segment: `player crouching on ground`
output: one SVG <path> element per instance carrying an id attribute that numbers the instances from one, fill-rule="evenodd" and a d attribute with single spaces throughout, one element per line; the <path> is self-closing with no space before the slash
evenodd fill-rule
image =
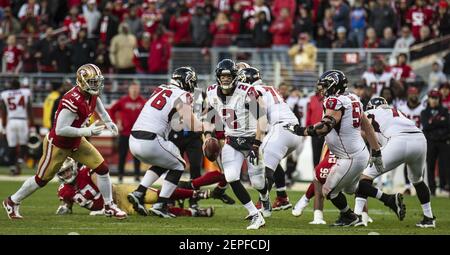
<path id="1" fill-rule="evenodd" d="M 86 137 L 98 135 L 102 132 L 105 127 L 110 130 L 115 137 L 118 133 L 118 128 L 112 121 L 98 96 L 102 92 L 104 78 L 99 68 L 93 64 L 85 64 L 78 68 L 76 75 L 76 82 L 77 86 L 68 91 L 63 97 L 59 104 L 55 115 L 54 124 L 50 132 L 45 138 L 43 144 L 43 155 L 40 160 L 36 175 L 26 180 L 18 191 L 3 201 L 3 205 L 10 219 L 23 219 L 19 212 L 19 206 L 22 201 L 40 188 L 44 187 L 55 175 L 61 167 L 67 157 L 71 157 L 77 161 L 85 165 L 97 173 L 98 188 L 104 199 L 105 216 L 113 216 L 119 219 L 127 218 L 127 214 L 121 210 L 113 203 L 109 169 L 105 161 L 102 156 L 92 144 L 87 141 Z M 105 125 L 97 125 L 98 120 L 88 127 L 84 127 L 95 110 Z"/>
<path id="2" fill-rule="evenodd" d="M 57 209 L 56 214 L 60 215 L 71 214 L 74 203 L 91 211 L 91 215 L 104 214 L 103 206 L 104 202 L 103 198 L 98 188 L 95 176 L 95 172 L 85 166 L 78 169 L 77 164 L 72 158 L 67 158 L 60 170 L 58 171 L 57 176 L 62 182 L 58 189 L 58 196 L 61 201 L 61 205 Z M 135 213 L 133 206 L 127 199 L 127 194 L 135 189 L 137 185 L 120 184 L 112 185 L 113 201 L 123 210 L 129 214 Z M 187 209 L 171 206 L 169 206 L 169 212 L 176 216 L 212 217 L 214 213 L 214 207 L 203 208 Z M 171 197 L 172 200 L 187 199 L 187 198 L 206 199 L 209 197 L 209 190 L 196 190 L 176 189 Z M 149 188 L 146 193 L 144 204 L 148 208 L 157 201 L 160 190 Z"/>

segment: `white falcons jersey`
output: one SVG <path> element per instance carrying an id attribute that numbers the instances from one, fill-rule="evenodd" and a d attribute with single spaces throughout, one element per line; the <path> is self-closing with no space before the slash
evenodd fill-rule
<path id="1" fill-rule="evenodd" d="M 380 75 L 376 74 L 372 72 L 367 71 L 363 73 L 362 79 L 364 79 L 366 83 L 366 86 L 372 87 L 373 91 L 373 95 L 376 96 L 380 96 L 381 91 L 383 87 L 390 87 L 391 85 L 391 81 L 393 78 L 393 76 L 391 72 L 384 72 Z"/>
<path id="2" fill-rule="evenodd" d="M 306 120 L 307 110 L 310 99 L 307 97 L 303 97 L 299 99 L 297 103 L 297 109 L 300 116 L 301 126 L 304 127 L 306 126 Z"/>
<path id="3" fill-rule="evenodd" d="M 172 127 L 171 124 L 173 115 L 176 113 L 176 103 L 180 101 L 184 103 L 191 104 L 192 100 L 191 94 L 173 85 L 162 85 L 155 89 L 155 90 L 150 98 L 146 103 L 134 125 L 131 131 L 145 131 L 152 132 L 163 137 L 167 137 Z"/>
<path id="4" fill-rule="evenodd" d="M 407 105 L 409 104 L 402 104 L 397 107 L 399 111 L 401 111 L 406 117 L 414 122 L 418 128 L 422 129 L 421 120 L 421 113 L 425 108 L 420 102 L 415 108 L 411 108 Z"/>
<path id="5" fill-rule="evenodd" d="M 256 85 L 255 87 L 262 97 L 267 114 L 267 120 L 268 118 L 269 125 L 273 125 L 277 123 L 289 123 L 298 124 L 298 119 L 288 105 L 275 89 L 271 86 L 260 85 Z"/>
<path id="6" fill-rule="evenodd" d="M 363 106 L 358 97 L 355 94 L 349 93 L 341 95 L 328 97 L 324 102 L 324 110 L 328 109 L 342 112 L 341 120 L 336 125 L 325 137 L 325 140 L 331 152 L 337 156 L 335 157 L 349 159 L 362 151 L 365 147 L 365 143 L 361 135 L 361 120 L 363 112 Z"/>
<path id="7" fill-rule="evenodd" d="M 15 90 L 6 90 L 1 93 L 1 98 L 5 105 L 7 111 L 7 115 L 8 119 L 28 119 L 27 109 L 27 105 L 31 98 L 31 90 L 24 88 Z"/>
<path id="8" fill-rule="evenodd" d="M 207 90 L 208 108 L 212 107 L 220 118 L 224 126 L 224 130 L 219 130 L 216 124 L 216 131 L 225 131 L 225 136 L 242 137 L 250 137 L 256 135 L 256 117 L 251 112 L 257 111 L 256 107 L 259 107 L 257 103 L 257 99 L 259 95 L 255 88 L 249 84 L 243 83 L 238 83 L 232 95 L 224 96 L 221 92 L 218 85 L 216 84 L 209 86 Z"/>
<path id="9" fill-rule="evenodd" d="M 372 120 L 372 125 L 374 128 L 375 132 L 382 134 L 386 138 L 388 139 L 393 136 L 400 135 L 403 133 L 412 133 L 421 132 L 421 131 L 412 120 L 408 119 L 403 113 L 394 108 L 387 106 L 381 106 L 376 109 L 372 109 L 366 112 L 368 117 L 368 118 Z"/>

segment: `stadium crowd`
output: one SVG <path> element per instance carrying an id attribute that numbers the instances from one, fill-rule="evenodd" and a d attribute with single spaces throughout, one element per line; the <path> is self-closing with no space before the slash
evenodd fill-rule
<path id="1" fill-rule="evenodd" d="M 292 46 L 290 55 L 294 55 L 300 46 L 308 42 L 316 48 L 393 48 L 400 51 L 413 45 L 450 33 L 448 0 L 376 0 L 372 1 L 354 0 L 244 0 L 118 0 L 114 1 L 100 0 L 0 0 L 0 47 L 3 71 L 10 72 L 46 72 L 69 73 L 82 64 L 90 62 L 97 64 L 104 73 L 167 73 L 172 47 L 200 47 L 206 55 L 209 47 L 223 47 L 230 46 L 268 48 L 287 50 Z M 306 52 L 312 47 L 305 47 Z"/>

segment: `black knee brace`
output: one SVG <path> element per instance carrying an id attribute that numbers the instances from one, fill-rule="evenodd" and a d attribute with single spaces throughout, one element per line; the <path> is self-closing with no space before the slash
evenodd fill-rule
<path id="1" fill-rule="evenodd" d="M 356 196 L 362 198 L 367 199 L 368 196 L 375 197 L 376 197 L 377 193 L 376 195 L 377 190 L 375 188 L 375 192 L 374 194 L 374 189 L 372 185 L 373 181 L 368 179 L 361 179 L 359 182 L 357 190 L 355 194 Z"/>
<path id="2" fill-rule="evenodd" d="M 151 166 L 149 170 L 153 171 L 153 172 L 159 176 L 160 176 L 168 170 L 157 166 Z M 179 172 L 181 172 L 180 170 Z"/>
<path id="3" fill-rule="evenodd" d="M 175 170 L 169 170 L 165 178 L 165 180 L 174 184 L 174 185 L 178 185 L 178 183 L 182 175 L 183 171 Z"/>

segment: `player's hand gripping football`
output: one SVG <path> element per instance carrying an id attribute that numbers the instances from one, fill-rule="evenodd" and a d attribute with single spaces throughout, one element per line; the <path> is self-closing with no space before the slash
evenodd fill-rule
<path id="1" fill-rule="evenodd" d="M 384 168 L 384 167 L 382 159 L 381 150 L 375 151 L 376 150 L 372 150 L 371 157 L 369 162 L 371 167 L 374 165 L 375 165 L 375 167 L 378 172 L 379 173 L 383 173 L 385 169 Z"/>
<path id="2" fill-rule="evenodd" d="M 249 161 L 252 165 L 257 166 L 259 163 L 259 148 L 261 144 L 261 142 L 257 140 L 256 140 L 252 146 L 252 150 L 249 153 Z"/>
<path id="3" fill-rule="evenodd" d="M 116 124 L 111 121 L 107 121 L 109 122 L 105 122 L 105 125 L 108 130 L 114 135 L 112 136 L 117 136 L 119 132 L 119 130 Z"/>

